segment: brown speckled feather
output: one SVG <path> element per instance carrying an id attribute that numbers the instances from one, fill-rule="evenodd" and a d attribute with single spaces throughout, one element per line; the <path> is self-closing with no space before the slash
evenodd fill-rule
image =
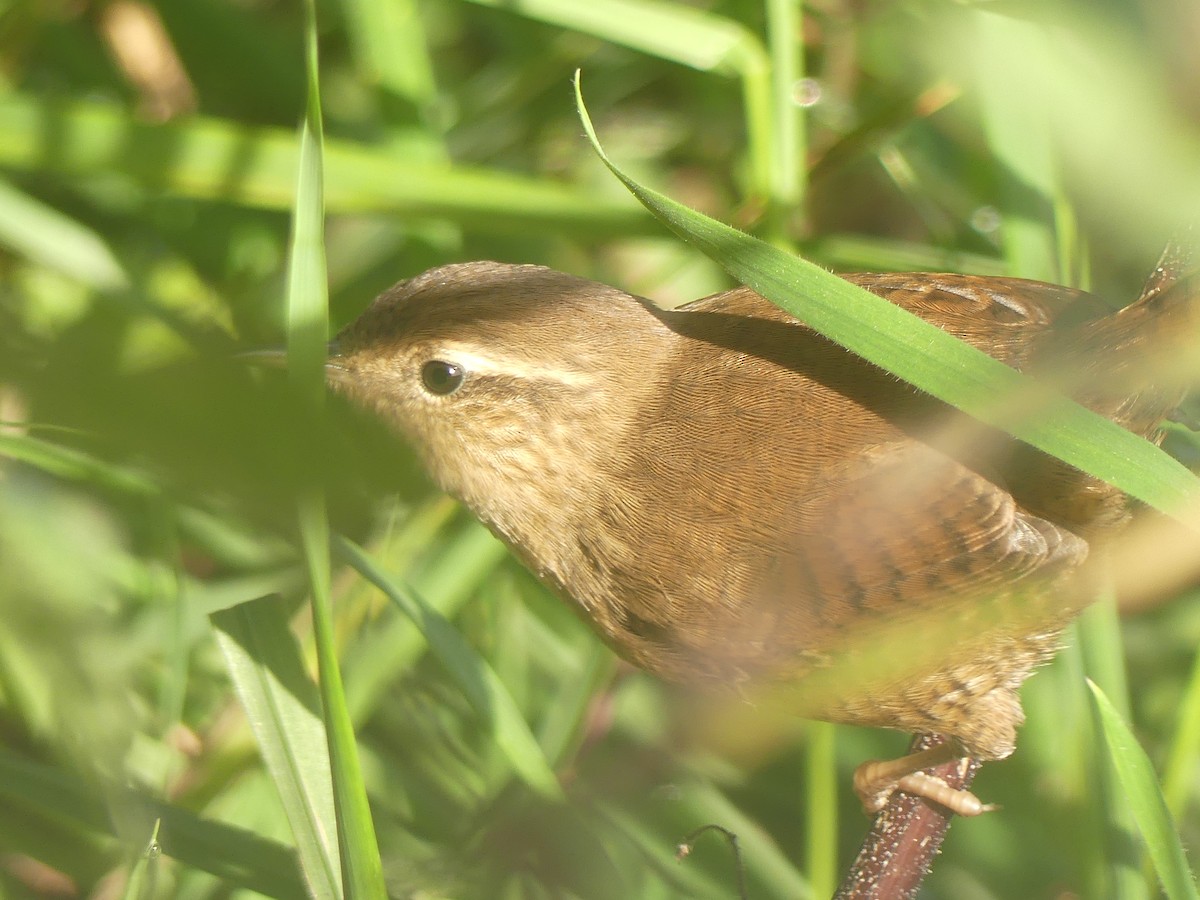
<path id="1" fill-rule="evenodd" d="M 1078 600 L 1065 581 L 1088 554 L 1088 541 L 1125 518 L 1127 502 L 1119 492 L 984 428 L 810 331 L 748 289 L 736 289 L 667 313 L 615 289 L 537 267 L 473 263 L 437 269 L 394 287 L 342 335 L 330 381 L 354 399 L 375 409 L 413 443 L 436 481 L 465 502 L 624 657 L 664 677 L 692 684 L 796 683 L 796 706 L 809 716 L 951 735 L 973 755 L 988 758 L 1010 753 L 1021 716 L 1016 690 L 1034 667 L 1048 659 Z M 1063 350 L 1081 372 L 1114 367 L 1107 350 L 1142 344 L 1164 312 L 1194 305 L 1160 298 L 1109 316 L 1093 298 L 1075 291 L 1020 280 L 906 274 L 850 276 L 852 280 L 1020 369 L 1042 370 Z M 1088 386 L 1080 396 L 1094 408 L 1147 435 L 1176 398 L 1175 392 Z M 452 364 L 461 378 L 445 396 L 422 385 L 422 372 L 431 362 Z M 1124 336 L 1131 322 L 1144 333 L 1135 343 Z"/>

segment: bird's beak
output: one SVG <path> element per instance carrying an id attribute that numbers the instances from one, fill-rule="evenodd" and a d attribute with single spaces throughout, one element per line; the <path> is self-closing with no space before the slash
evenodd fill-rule
<path id="1" fill-rule="evenodd" d="M 327 357 L 325 365 L 325 372 L 327 381 L 330 385 L 346 381 L 348 371 L 342 363 L 344 359 L 339 343 L 336 338 L 327 344 Z"/>
<path id="2" fill-rule="evenodd" d="M 236 358 L 244 361 L 251 365 L 275 368 L 287 368 L 287 351 L 282 348 L 262 348 L 236 354 Z M 337 340 L 332 340 L 327 346 L 327 360 L 325 366 L 327 378 L 331 381 L 335 381 L 345 374 L 345 369 L 340 363 L 342 356 Z"/>
<path id="3" fill-rule="evenodd" d="M 235 358 L 253 366 L 262 366 L 276 368 L 286 368 L 287 360 L 286 350 L 279 348 L 261 348 L 237 353 Z"/>

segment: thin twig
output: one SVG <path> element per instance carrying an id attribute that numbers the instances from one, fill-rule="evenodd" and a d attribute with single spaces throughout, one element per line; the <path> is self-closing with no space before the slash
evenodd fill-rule
<path id="1" fill-rule="evenodd" d="M 952 814 L 942 807 L 901 791 L 896 791 L 875 821 L 863 844 L 855 861 L 835 896 L 835 900 L 907 900 L 914 897 L 923 879 L 928 872 L 946 834 Z M 980 766 L 977 760 L 955 760 L 926 771 L 957 789 L 967 788 Z M 918 752 L 944 743 L 946 739 L 935 735 L 922 735 L 914 740 L 910 752 Z"/>
<path id="2" fill-rule="evenodd" d="M 940 847 L 950 823 L 951 813 L 941 807 L 897 790 L 875 821 L 855 861 L 836 895 L 834 900 L 907 900 L 914 897 Z M 1145 301 L 1171 290 L 1184 279 L 1200 277 L 1200 238 L 1196 225 L 1182 229 L 1172 238 L 1142 290 L 1140 300 Z M 955 788 L 967 788 L 981 764 L 974 760 L 958 760 L 927 771 Z M 918 736 L 912 746 L 912 753 L 942 744 L 944 739 L 937 736 Z"/>

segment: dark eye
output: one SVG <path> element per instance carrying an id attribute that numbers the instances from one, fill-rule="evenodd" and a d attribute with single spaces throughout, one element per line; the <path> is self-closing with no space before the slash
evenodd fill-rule
<path id="1" fill-rule="evenodd" d="M 440 360 L 433 360 L 424 364 L 421 371 L 421 379 L 426 389 L 434 395 L 445 396 L 454 393 L 462 384 L 466 374 L 460 365 Z"/>

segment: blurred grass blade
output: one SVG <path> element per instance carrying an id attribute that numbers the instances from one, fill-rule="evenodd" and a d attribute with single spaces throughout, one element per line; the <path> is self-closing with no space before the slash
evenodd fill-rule
<path id="1" fill-rule="evenodd" d="M 348 36 L 358 62 L 357 68 L 368 76 L 371 83 L 395 95 L 410 100 L 415 106 L 431 116 L 438 97 L 434 70 L 417 0 L 392 0 L 382 3 L 371 0 L 343 0 L 342 7 Z"/>
<path id="2" fill-rule="evenodd" d="M 1090 204 L 1103 203 L 1107 219 L 1118 225 L 1130 240 L 1150 230 L 1163 236 L 1194 221 L 1200 197 L 1200 134 L 1195 118 L 1170 100 L 1167 85 L 1135 28 L 1117 6 L 1092 9 L 1082 16 L 1083 7 L 1043 4 L 1022 7 L 972 3 L 968 14 L 942 17 L 931 40 L 917 51 L 932 50 L 937 56 L 927 64 L 942 77 L 958 75 L 966 86 L 982 75 L 1022 104 L 1024 117 L 1046 123 L 1056 153 L 1062 157 L 1061 170 L 1070 174 L 1072 194 Z M 1163 19 L 1158 27 L 1184 29 Z"/>
<path id="3" fill-rule="evenodd" d="M 557 765 L 570 765 L 570 752 L 577 750 L 584 737 L 590 709 L 595 698 L 612 682 L 615 658 L 605 645 L 597 641 L 589 641 L 583 668 L 578 678 L 566 680 L 554 702 L 539 721 L 537 739 L 549 759 Z"/>
<path id="4" fill-rule="evenodd" d="M 804 799 L 807 830 L 806 853 L 807 875 L 814 897 L 833 896 L 838 884 L 838 791 L 839 777 L 836 752 L 837 727 L 829 723 L 813 721 L 806 724 Z"/>
<path id="5" fill-rule="evenodd" d="M 313 898 L 341 898 L 341 872 L 337 836 L 332 827 L 336 819 L 330 777 L 329 758 L 317 691 L 304 669 L 299 649 L 277 596 L 267 596 L 212 615 L 211 620 L 232 681 L 254 733 L 265 766 L 278 791 L 295 840 L 300 862 Z"/>
<path id="6" fill-rule="evenodd" d="M 947 248 L 937 247 L 885 237 L 876 237 L 853 234 L 832 234 L 816 237 L 804 243 L 810 254 L 825 261 L 832 267 L 845 271 L 956 271 L 970 274 L 1002 276 L 1009 271 L 1006 264 L 994 257 Z"/>
<path id="7" fill-rule="evenodd" d="M 740 22 L 698 8 L 652 0 L 470 0 L 480 5 L 495 7 L 586 34 L 692 68 L 740 78 L 742 84 L 747 147 L 753 192 L 781 199 L 785 194 L 782 172 L 773 166 L 772 136 L 774 129 L 769 59 L 760 39 Z"/>
<path id="8" fill-rule="evenodd" d="M 1080 702 L 1089 708 L 1088 725 L 1073 730 L 1072 738 L 1057 741 L 1057 759 L 1070 766 L 1067 748 L 1074 745 L 1082 777 L 1081 794 L 1088 807 L 1084 812 L 1095 835 L 1088 843 L 1088 852 L 1096 853 L 1095 864 L 1090 871 L 1105 873 L 1107 894 L 1135 900 L 1148 895 L 1147 880 L 1124 851 L 1135 839 L 1137 824 L 1128 803 L 1124 802 L 1123 782 L 1111 763 L 1099 733 L 1102 729 L 1090 694 L 1083 685 L 1096 685 L 1120 717 L 1129 718 L 1130 698 L 1116 597 L 1110 586 L 1106 586 L 1075 623 L 1076 636 L 1071 651 L 1081 664 L 1071 685 Z"/>
<path id="9" fill-rule="evenodd" d="M 1179 836 L 1158 786 L 1151 763 L 1120 715 L 1098 686 L 1088 681 L 1112 760 L 1164 891 L 1171 900 L 1200 897 L 1186 860 Z"/>
<path id="10" fill-rule="evenodd" d="M 28 434 L 7 434 L 0 430 L 0 458 L 8 458 L 21 461 L 62 479 L 92 484 L 120 495 L 149 498 L 158 497 L 160 489 L 144 472 L 104 461 L 75 449 L 46 441 Z"/>
<path id="11" fill-rule="evenodd" d="M 747 56 L 756 54 L 766 58 L 761 45 L 753 34 L 738 22 L 703 10 L 658 0 L 590 0 L 586 4 L 573 0 L 470 0 L 479 5 L 493 7 L 590 35 L 695 69 L 729 75 L 742 74 Z"/>
<path id="12" fill-rule="evenodd" d="M 358 651 L 345 661 L 348 703 L 356 721 L 361 721 L 393 687 L 396 679 L 409 670 L 428 650 L 428 641 L 402 617 L 390 617 L 362 636 L 357 645 Z M 480 524 L 472 522 L 467 528 L 449 540 L 442 539 L 440 551 L 430 567 L 422 571 L 413 588 L 424 597 L 431 598 L 431 605 L 437 614 L 449 620 L 508 556 L 505 546 Z M 427 535 L 426 546 L 434 539 Z"/>
<path id="13" fill-rule="evenodd" d="M 33 261 L 68 275 L 98 290 L 115 290 L 128 286 L 128 276 L 103 239 L 92 230 L 15 188 L 6 181 L 0 181 L 0 244 Z"/>
<path id="14" fill-rule="evenodd" d="M 808 156 L 806 118 L 802 108 L 796 99 L 796 92 L 804 74 L 802 31 L 802 0 L 767 0 L 766 6 L 771 82 L 771 120 L 773 124 L 773 137 L 771 151 L 771 181 L 774 191 L 771 199 L 776 206 L 774 217 L 784 221 L 788 216 L 803 212 L 807 187 L 807 164 Z"/>
<path id="15" fill-rule="evenodd" d="M 328 336 L 328 289 L 323 234 L 324 209 L 322 159 L 322 133 L 317 85 L 310 83 L 308 107 L 301 129 L 298 178 L 296 190 L 288 274 L 287 299 L 287 372 L 305 399 L 319 408 L 324 398 L 324 369 Z"/>
<path id="16" fill-rule="evenodd" d="M 161 855 L 161 849 L 158 839 L 162 819 L 155 819 L 152 833 L 146 847 L 132 867 L 123 895 L 126 900 L 139 900 L 143 897 L 150 898 L 157 896 L 156 884 L 157 880 L 158 862 Z"/>
<path id="17" fill-rule="evenodd" d="M 278 210 L 288 210 L 294 197 L 297 152 L 294 132 L 280 128 L 252 127 L 234 121 L 201 116 L 154 126 L 108 104 L 86 101 L 56 101 L 13 94 L 0 96 L 0 165 L 13 172 L 67 175 L 82 181 L 100 176 L 121 176 L 151 196 L 168 195 Z M 388 212 L 414 219 L 454 219 L 481 231 L 510 234 L 516 229 L 552 229 L 556 233 L 602 236 L 654 235 L 661 230 L 636 203 L 596 196 L 595 192 L 550 181 L 479 167 L 446 164 L 398 153 L 398 141 L 378 146 L 343 139 L 329 141 L 325 148 L 326 204 L 332 213 Z M 53 148 L 46 147 L 47 135 L 55 136 Z"/>
<path id="18" fill-rule="evenodd" d="M 340 536 L 334 539 L 337 552 L 358 572 L 382 591 L 421 631 L 435 656 L 457 683 L 470 704 L 491 728 L 496 744 L 511 762 L 514 770 L 523 781 L 540 794 L 551 799 L 561 799 L 562 791 L 544 753 L 529 729 L 516 704 L 492 668 L 463 639 L 450 623 L 417 596 L 399 585 L 378 567 L 360 547 Z"/>
<path id="19" fill-rule="evenodd" d="M 1063 281 L 1067 275 L 1059 269 L 1053 232 L 1048 226 L 1049 204 L 1030 202 L 1029 197 L 1053 198 L 1062 195 L 1055 139 L 1048 122 L 1050 110 L 1027 103 L 1027 96 L 1036 88 L 1030 83 L 1014 85 L 1013 78 L 1031 79 L 1034 75 L 1022 66 L 1000 68 L 992 65 L 992 47 L 1018 44 L 1032 50 L 1055 44 L 1051 36 L 1038 23 L 1003 14 L 977 12 L 979 43 L 986 50 L 977 63 L 983 123 L 990 152 L 1012 173 L 1013 179 L 1006 179 L 1000 188 L 1008 193 L 1001 206 L 1005 211 L 1002 235 L 1004 252 L 1012 274 L 1045 281 Z"/>
<path id="20" fill-rule="evenodd" d="M 159 837 L 162 852 L 184 865 L 192 866 L 226 880 L 230 886 L 242 887 L 273 897 L 300 897 L 307 893 L 297 871 L 294 852 L 279 842 L 234 825 L 203 819 L 190 811 L 129 791 L 114 787 L 114 796 L 107 797 L 128 816 L 140 818 L 147 833 L 157 818 L 162 821 Z M 111 807 L 97 796 L 95 785 L 82 777 L 26 759 L 0 746 L 0 808 L 25 815 L 30 827 L 44 828 L 47 820 L 66 824 L 73 836 L 82 832 L 110 839 L 113 829 Z"/>
<path id="21" fill-rule="evenodd" d="M 1163 778 L 1163 793 L 1169 809 L 1174 817 L 1182 818 L 1189 802 L 1194 802 L 1192 791 L 1196 762 L 1200 755 L 1200 651 L 1194 657 L 1186 689 L 1179 704 L 1178 720 L 1171 741 Z"/>
<path id="22" fill-rule="evenodd" d="M 575 86 L 578 109 L 591 142 L 606 165 L 642 203 L 674 232 L 723 266 L 730 274 L 828 338 L 938 398 L 1100 478 L 1167 513 L 1182 518 L 1184 505 L 1200 503 L 1200 482 L 1185 467 L 1148 442 L 1063 396 L 1051 393 L 1014 370 L 895 305 L 853 285 L 815 265 L 696 212 L 634 181 L 605 156 L 584 106 L 578 73 Z M 1030 417 L 1027 403 L 1018 411 L 999 409 L 995 398 L 1018 395 L 1038 399 L 1038 416 Z"/>
<path id="23" fill-rule="evenodd" d="M 344 892 L 351 900 L 386 897 L 378 846 L 339 667 L 330 586 L 329 534 L 324 495 L 318 486 L 305 487 L 298 509 L 301 542 L 310 577 L 314 633 L 320 689 L 331 768 Z M 322 129 L 318 72 L 315 0 L 308 0 L 306 7 L 305 49 L 307 82 L 307 107 L 301 131 L 300 161 L 288 278 L 288 371 L 301 398 L 314 411 L 314 426 L 319 428 L 324 395 L 324 369 L 328 328 L 328 294 L 323 235 Z"/>

